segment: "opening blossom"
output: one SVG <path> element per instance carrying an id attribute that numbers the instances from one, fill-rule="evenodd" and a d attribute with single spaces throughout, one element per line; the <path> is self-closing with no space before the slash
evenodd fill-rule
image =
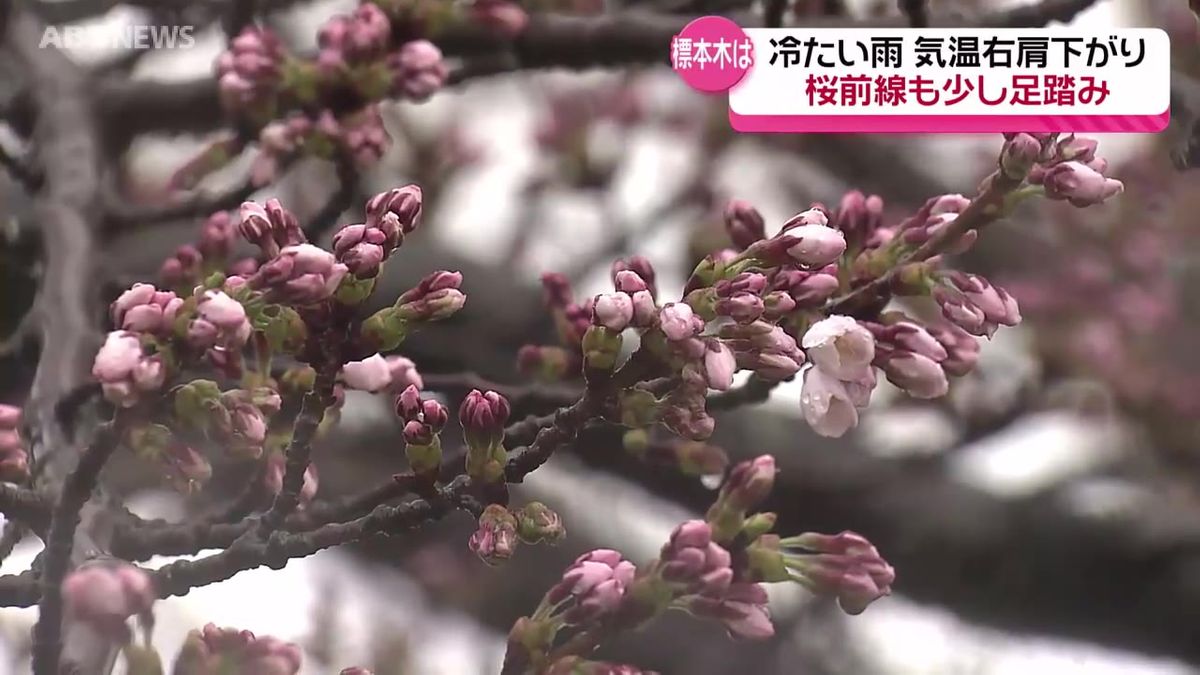
<path id="1" fill-rule="evenodd" d="M 360 361 L 354 361 L 344 364 L 342 371 L 342 379 L 346 386 L 352 389 L 367 391 L 372 393 L 382 391 L 392 385 L 391 366 L 383 356 L 378 353 Z"/>
<path id="2" fill-rule="evenodd" d="M 810 327 L 800 342 L 807 355 L 808 360 L 831 376 L 841 380 L 859 380 L 869 368 L 875 355 L 875 341 L 870 332 L 851 317 L 834 315 L 822 320 Z"/>

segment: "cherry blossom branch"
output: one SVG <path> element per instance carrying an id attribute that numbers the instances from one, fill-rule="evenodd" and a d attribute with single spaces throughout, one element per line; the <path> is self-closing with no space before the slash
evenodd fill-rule
<path id="1" fill-rule="evenodd" d="M 50 511 L 50 503 L 44 495 L 34 490 L 0 482 L 0 511 L 10 524 L 15 521 L 22 523 L 35 530 L 43 530 L 47 524 Z"/>
<path id="2" fill-rule="evenodd" d="M 288 559 L 310 555 L 322 549 L 358 540 L 374 534 L 390 534 L 415 528 L 441 518 L 471 495 L 472 481 L 461 475 L 443 488 L 438 489 L 434 499 L 419 498 L 396 506 L 378 505 L 367 515 L 348 522 L 327 524 L 305 533 L 291 533 L 278 529 L 262 537 L 241 536 L 225 551 L 194 561 L 179 561 L 165 566 L 154 573 L 157 589 L 161 597 L 184 594 L 191 588 L 230 578 L 239 572 L 265 565 L 278 568 L 284 566 Z M 557 412 L 551 425 L 544 428 L 529 447 L 516 449 L 504 466 L 504 479 L 510 483 L 521 483 L 524 477 L 544 464 L 558 447 L 571 441 L 587 421 L 597 413 L 601 401 L 586 393 L 578 402 Z"/>
<path id="3" fill-rule="evenodd" d="M 58 673 L 61 646 L 60 640 L 63 616 L 63 601 L 60 587 L 68 571 L 76 530 L 80 522 L 80 512 L 95 490 L 100 472 L 119 444 L 126 424 L 125 418 L 119 415 L 114 420 L 99 427 L 93 441 L 82 454 L 78 465 L 67 477 L 53 512 L 45 546 L 39 582 L 41 591 L 38 620 L 33 629 L 33 667 L 35 673 Z"/>
<path id="4" fill-rule="evenodd" d="M 326 360 L 318 369 L 314 389 L 304 397 L 301 409 L 293 425 L 292 438 L 286 450 L 286 467 L 281 490 L 259 523 L 258 532 L 261 537 L 275 529 L 293 512 L 299 503 L 299 495 L 305 480 L 305 473 L 309 466 L 312 442 L 328 408 L 334 403 L 333 391 L 337 372 L 341 365 L 338 354 L 342 344 L 337 339 L 332 346 L 334 353 L 327 352 L 322 356 Z"/>
<path id="5" fill-rule="evenodd" d="M 926 261 L 942 253 L 957 243 L 964 235 L 973 230 L 978 231 L 1006 216 L 1008 211 L 1006 200 L 1020 188 L 1025 178 L 1024 174 L 1012 175 L 998 169 L 982 183 L 979 192 L 965 209 L 946 227 L 919 246 L 906 254 L 883 274 L 846 294 L 829 302 L 829 311 L 834 314 L 853 314 L 865 306 L 878 306 L 889 298 L 888 288 L 909 265 Z"/>

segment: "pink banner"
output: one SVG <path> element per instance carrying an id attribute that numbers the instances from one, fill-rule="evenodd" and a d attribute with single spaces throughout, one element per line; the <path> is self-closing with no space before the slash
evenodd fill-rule
<path id="1" fill-rule="evenodd" d="M 741 115 L 731 110 L 729 117 L 733 128 L 740 132 L 769 133 L 980 133 L 1021 132 L 1156 133 L 1166 129 L 1170 120 L 1170 109 L 1157 115 L 1136 115 L 1126 116 L 1104 115 L 980 115 L 976 116 L 956 115 L 941 116 L 931 115 Z"/>

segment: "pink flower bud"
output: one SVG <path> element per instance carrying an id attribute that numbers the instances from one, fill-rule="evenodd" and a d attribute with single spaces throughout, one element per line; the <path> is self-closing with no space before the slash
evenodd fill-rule
<path id="1" fill-rule="evenodd" d="M 342 369 L 342 379 L 346 386 L 350 388 L 374 393 L 385 389 L 392 383 L 391 369 L 386 359 L 378 353 L 360 361 L 353 361 L 345 364 Z"/>
<path id="2" fill-rule="evenodd" d="M 915 398 L 930 399 L 944 396 L 948 390 L 948 380 L 945 372 L 937 362 L 923 355 L 909 352 L 900 352 L 886 359 L 881 367 L 889 380 Z"/>
<path id="3" fill-rule="evenodd" d="M 245 310 L 242 304 L 220 291 L 210 290 L 205 292 L 197 306 L 197 311 L 202 318 L 211 323 L 219 329 L 237 331 L 247 320 Z"/>
<path id="4" fill-rule="evenodd" d="M 685 303 L 669 303 L 662 308 L 659 315 L 660 325 L 668 340 L 675 341 L 682 341 L 695 335 L 698 331 L 695 321 L 695 315 L 691 307 Z"/>
<path id="5" fill-rule="evenodd" d="M 817 208 L 812 208 L 795 215 L 785 222 L 781 229 L 784 232 L 789 232 L 799 227 L 816 226 L 827 227 L 829 223 L 827 214 L 823 209 Z"/>
<path id="6" fill-rule="evenodd" d="M 873 601 L 890 594 L 895 578 L 894 570 L 879 554 L 877 550 L 868 540 L 855 532 L 845 531 L 837 535 L 805 534 L 790 539 L 806 549 L 817 552 L 816 555 L 795 555 L 792 560 L 801 564 L 796 568 L 817 593 L 836 596 L 843 611 L 853 615 L 860 614 Z"/>
<path id="7" fill-rule="evenodd" d="M 767 498 L 773 488 L 777 472 L 775 460 L 771 455 L 761 455 L 753 460 L 743 461 L 732 468 L 721 489 L 719 500 L 724 504 L 738 511 L 748 511 L 757 507 Z"/>
<path id="8" fill-rule="evenodd" d="M 614 286 L 618 289 L 632 294 L 642 290 L 648 290 L 652 295 L 656 295 L 655 281 L 657 277 L 656 272 L 651 262 L 643 256 L 635 255 L 625 259 L 619 259 L 614 261 L 611 271 L 613 278 Z M 628 289 L 622 287 L 622 283 L 617 278 L 621 272 L 631 272 L 636 275 L 641 282 L 641 287 Z M 632 279 L 628 283 L 637 284 Z"/>
<path id="9" fill-rule="evenodd" d="M 732 243 L 742 251 L 765 237 L 765 223 L 761 214 L 749 203 L 741 200 L 733 200 L 726 206 L 724 217 L 726 230 Z"/>
<path id="10" fill-rule="evenodd" d="M 633 317 L 633 304 L 629 295 L 620 292 L 597 295 L 594 300 L 593 307 L 593 320 L 597 325 L 601 325 L 613 331 L 622 331 L 628 326 Z"/>
<path id="11" fill-rule="evenodd" d="M 1105 176 L 1088 165 L 1075 161 L 1068 161 L 1051 167 L 1046 171 L 1043 181 L 1047 197 L 1054 200 L 1068 200 L 1073 206 L 1082 207 L 1098 204 L 1123 191 L 1124 187 L 1120 181 Z"/>
<path id="12" fill-rule="evenodd" d="M 708 386 L 719 391 L 726 391 L 732 386 L 733 376 L 736 369 L 736 360 L 728 346 L 716 339 L 706 341 L 706 351 L 704 357 L 704 373 Z"/>
<path id="13" fill-rule="evenodd" d="M 1010 178 L 1016 179 L 1024 178 L 1041 158 L 1043 147 L 1041 141 L 1030 134 L 1018 133 L 1006 140 L 1000 154 L 999 165 L 1002 172 Z"/>
<path id="14" fill-rule="evenodd" d="M 947 356 L 940 364 L 947 374 L 955 376 L 963 376 L 970 372 L 974 367 L 979 357 L 980 347 L 978 340 L 966 331 L 953 324 L 946 323 L 928 326 L 928 331 L 945 349 Z"/>
<path id="15" fill-rule="evenodd" d="M 728 317 L 740 323 L 748 323 L 756 320 L 763 315 L 765 308 L 763 298 L 749 293 L 739 293 L 734 296 L 718 300 L 715 307 L 716 313 L 720 316 Z"/>
<path id="16" fill-rule="evenodd" d="M 767 607 L 768 597 L 759 584 L 740 582 L 731 586 L 722 596 L 714 597 L 700 595 L 689 599 L 688 609 L 697 616 L 708 617 L 721 621 L 732 636 L 736 638 L 754 640 L 767 639 L 774 635 L 774 629 Z"/>
<path id="17" fill-rule="evenodd" d="M 473 389 L 464 400 L 459 412 L 459 420 L 464 429 L 490 434 L 501 432 L 510 414 L 510 407 L 508 401 L 501 395 L 491 390 L 485 393 Z"/>
<path id="18" fill-rule="evenodd" d="M 787 254 L 798 262 L 809 267 L 822 267 L 837 260 L 846 251 L 846 241 L 844 235 L 839 231 L 824 225 L 799 225 L 788 230 L 785 236 L 792 238 L 795 242 L 788 247 Z"/>

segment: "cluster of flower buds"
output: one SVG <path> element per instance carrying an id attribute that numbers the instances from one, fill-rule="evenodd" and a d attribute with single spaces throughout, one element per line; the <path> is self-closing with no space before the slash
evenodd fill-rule
<path id="1" fill-rule="evenodd" d="M 174 435 L 169 427 L 159 424 L 149 423 L 134 427 L 126 434 L 126 440 L 129 446 L 139 458 L 158 465 L 162 469 L 165 479 L 178 491 L 183 494 L 191 494 L 199 490 L 211 478 L 212 468 L 208 459 L 201 453 Z"/>
<path id="2" fill-rule="evenodd" d="M 583 626 L 599 622 L 610 616 L 619 608 L 627 590 L 634 581 L 637 571 L 637 567 L 615 550 L 599 549 L 581 555 L 564 573 L 561 580 L 544 596 L 540 611 L 534 616 L 547 615 L 557 618 L 562 624 Z"/>
<path id="3" fill-rule="evenodd" d="M 1079 138 L 1072 134 L 1063 137 L 1052 133 L 1007 133 L 1005 145 L 1001 153 L 1000 170 L 1011 178 L 1027 178 L 1030 183 L 1043 186 L 1046 198 L 1067 201 L 1074 206 L 1083 207 L 1099 204 L 1123 191 L 1124 185 L 1119 181 L 1104 175 L 1108 167 L 1107 161 L 1096 155 L 1097 143 L 1094 139 Z"/>
<path id="4" fill-rule="evenodd" d="M 844 611 L 850 614 L 859 614 L 872 602 L 891 593 L 891 586 L 895 580 L 895 571 L 880 555 L 875 547 L 861 535 L 847 530 L 836 535 L 809 533 L 787 538 L 764 534 L 748 548 L 749 566 L 753 579 L 766 582 L 795 581 L 816 594 L 836 598 Z"/>
<path id="5" fill-rule="evenodd" d="M 0 404 L 0 480 L 11 482 L 22 482 L 28 477 L 29 471 L 27 451 L 21 438 L 19 431 L 21 419 L 21 409 L 14 406 Z"/>
<path id="6" fill-rule="evenodd" d="M 466 303 L 466 296 L 461 289 L 463 278 L 460 272 L 438 271 L 428 275 L 415 287 L 403 293 L 392 306 L 380 310 L 369 317 L 362 323 L 362 337 L 368 345 L 381 351 L 388 351 L 396 348 L 406 337 L 410 328 L 424 323 L 448 319 L 458 312 Z"/>
<path id="7" fill-rule="evenodd" d="M 824 436 L 839 437 L 858 424 L 859 410 L 867 405 L 877 381 L 872 365 L 876 351 L 874 338 L 869 330 L 850 317 L 835 315 L 822 320 L 810 327 L 802 339 L 802 345 L 812 365 L 805 373 L 801 396 L 801 406 L 805 419 L 816 432 Z"/>
<path id="8" fill-rule="evenodd" d="M 251 390 L 237 389 L 222 392 L 215 381 L 198 379 L 174 389 L 173 407 L 176 420 L 187 428 L 202 432 L 210 438 L 225 444 L 236 454 L 256 458 L 260 456 L 266 441 L 270 417 L 278 413 L 282 403 L 280 395 L 274 389 L 263 387 Z"/>
<path id="9" fill-rule="evenodd" d="M 167 258 L 160 267 L 159 276 L 164 285 L 186 295 L 202 282 L 207 274 L 222 272 L 233 275 L 249 276 L 258 268 L 258 262 L 253 258 L 230 260 L 238 233 L 237 222 L 233 215 L 225 210 L 210 215 L 201 226 L 199 237 L 194 243 L 180 246 L 173 255 Z M 156 297 L 155 302 L 166 309 L 161 297 Z"/>
<path id="10" fill-rule="evenodd" d="M 477 528 L 469 540 L 469 549 L 489 565 L 498 565 L 512 556 L 518 543 L 518 520 L 509 510 L 498 504 L 490 504 L 484 510 L 479 519 Z"/>
<path id="11" fill-rule="evenodd" d="M 378 194 L 366 203 L 366 223 L 348 225 L 335 234 L 333 242 L 334 253 L 339 262 L 346 265 L 350 273 L 361 279 L 372 278 L 378 274 L 384 261 L 402 244 L 405 236 L 415 231 L 420 221 L 422 201 L 422 192 L 417 185 L 409 185 Z"/>
<path id="12" fill-rule="evenodd" d="M 628 327 L 645 328 L 653 324 L 657 311 L 655 300 L 649 284 L 635 271 L 628 269 L 615 272 L 613 278 L 616 291 L 597 295 L 592 301 L 592 323 L 618 333 Z"/>
<path id="13" fill-rule="evenodd" d="M 592 306 L 594 299 L 590 298 L 582 302 L 576 302 L 570 283 L 562 273 L 545 273 L 541 278 L 544 294 L 544 303 L 553 318 L 560 345 L 524 345 L 518 355 L 518 366 L 521 372 L 545 381 L 557 381 L 579 373 L 582 365 L 581 341 L 592 323 Z"/>
<path id="14" fill-rule="evenodd" d="M 189 633 L 178 655 L 172 672 L 178 675 L 217 675 L 221 673 L 254 673 L 258 675 L 298 675 L 302 664 L 302 652 L 300 647 L 271 636 L 255 636 L 252 632 L 220 627 L 209 623 L 201 630 L 194 630 Z"/>
<path id="15" fill-rule="evenodd" d="M 945 346 L 921 325 L 909 320 L 899 320 L 886 325 L 864 322 L 875 338 L 875 365 L 880 368 L 890 382 L 915 398 L 926 399 L 938 398 L 946 394 L 949 386 L 947 374 L 941 364 L 949 359 L 949 353 Z"/>
<path id="16" fill-rule="evenodd" d="M 458 414 L 467 447 L 466 467 L 467 475 L 484 484 L 496 482 L 503 477 L 507 455 L 503 444 L 506 423 L 511 411 L 509 403 L 505 397 L 494 391 L 483 392 L 473 389 L 462 402 Z"/>
<path id="17" fill-rule="evenodd" d="M 159 291 L 152 284 L 136 283 L 110 305 L 110 317 L 115 328 L 125 331 L 158 335 L 168 334 L 173 329 L 175 318 L 184 301 L 169 291 Z"/>
<path id="18" fill-rule="evenodd" d="M 152 620 L 151 611 L 156 595 L 152 581 L 146 572 L 128 563 L 103 561 L 90 563 L 71 572 L 63 581 L 62 594 L 67 617 L 88 626 L 106 639 L 119 644 L 128 643 L 132 635 L 126 622 L 133 617 L 138 617 L 145 622 Z"/>
<path id="19" fill-rule="evenodd" d="M 312 244 L 301 243 L 284 247 L 274 258 L 263 264 L 255 274 L 246 281 L 251 289 L 263 292 L 267 301 L 301 307 L 319 304 L 331 298 L 338 289 L 348 272 L 345 265 L 337 262 L 334 254 Z"/>
<path id="20" fill-rule="evenodd" d="M 947 271 L 940 274 L 943 283 L 935 288 L 933 296 L 940 306 L 944 317 L 951 322 L 973 335 L 991 337 L 1000 325 L 1014 326 L 1020 323 L 1021 317 L 1017 301 L 1003 289 L 993 285 L 986 278 L 956 271 Z"/>
<path id="21" fill-rule="evenodd" d="M 282 42 L 272 31 L 255 26 L 248 26 L 229 43 L 229 48 L 217 58 L 216 68 L 222 103 L 229 112 L 236 112 L 248 109 L 255 110 L 272 103 L 282 83 L 284 63 L 287 58 Z"/>
<path id="22" fill-rule="evenodd" d="M 145 353 L 140 335 L 129 331 L 120 330 L 109 333 L 94 360 L 92 374 L 101 384 L 105 398 L 114 404 L 126 408 L 134 406 L 145 394 L 160 390 L 166 382 L 166 366 L 161 355 Z"/>
<path id="23" fill-rule="evenodd" d="M 790 378 L 800 370 L 805 361 L 805 357 L 795 339 L 780 326 L 764 320 L 757 320 L 747 324 L 727 324 L 720 327 L 719 334 L 723 341 L 733 352 L 738 368 L 753 371 L 758 377 L 770 381 L 781 381 Z"/>
<path id="24" fill-rule="evenodd" d="M 318 67 L 326 73 L 335 74 L 345 71 L 352 65 L 374 62 L 386 52 L 391 36 L 391 24 L 386 14 L 375 4 L 367 2 L 360 5 L 349 15 L 337 15 L 327 20 L 318 33 Z"/>
<path id="25" fill-rule="evenodd" d="M 448 420 L 449 414 L 447 408 L 441 403 L 433 399 L 421 399 L 418 383 L 413 383 L 406 387 L 396 400 L 395 405 L 396 414 L 404 424 L 403 433 L 406 445 L 406 456 L 412 473 L 435 481 L 440 469 L 442 458 L 442 448 L 439 435 Z"/>
<path id="26" fill-rule="evenodd" d="M 240 207 L 237 229 L 243 239 L 260 248 L 266 259 L 273 259 L 279 255 L 282 248 L 305 244 L 307 240 L 295 216 L 280 203 L 278 199 L 270 199 L 264 204 L 246 201 Z"/>
<path id="27" fill-rule="evenodd" d="M 268 456 L 263 477 L 263 485 L 269 495 L 277 495 L 283 490 L 283 481 L 286 470 L 286 457 L 283 453 L 275 452 Z M 319 475 L 315 464 L 310 462 L 304 473 L 302 485 L 298 495 L 298 508 L 302 509 L 310 503 L 317 493 L 319 486 Z"/>

